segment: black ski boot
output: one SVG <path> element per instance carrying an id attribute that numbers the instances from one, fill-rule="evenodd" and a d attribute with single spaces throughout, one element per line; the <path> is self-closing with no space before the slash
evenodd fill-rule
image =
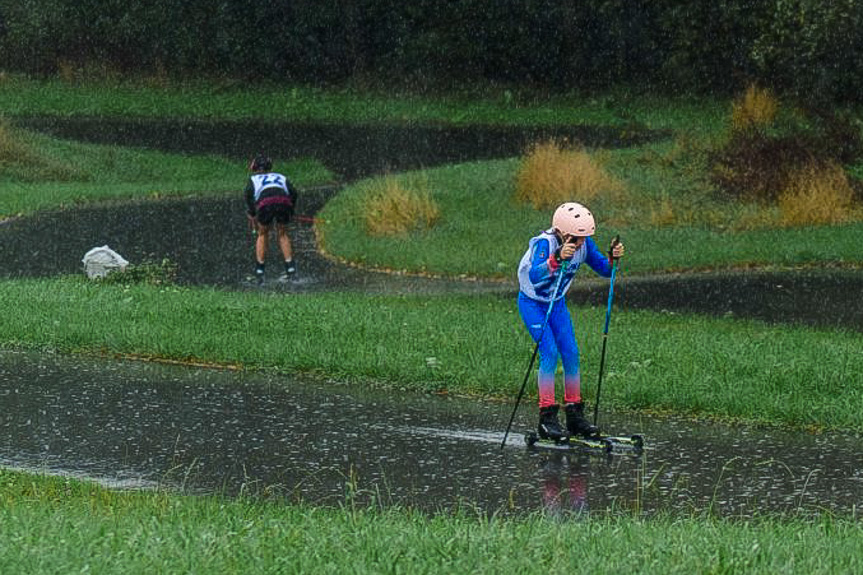
<path id="1" fill-rule="evenodd" d="M 559 406 L 556 404 L 540 408 L 540 418 L 538 428 L 538 434 L 540 438 L 553 440 L 557 442 L 564 440 L 568 437 L 565 431 L 561 426 L 558 417 Z"/>
<path id="2" fill-rule="evenodd" d="M 599 435 L 599 428 L 589 422 L 584 415 L 584 402 L 570 403 L 565 405 L 566 423 L 568 432 L 573 436 L 592 437 Z"/>
<path id="3" fill-rule="evenodd" d="M 284 273 L 279 277 L 280 281 L 286 281 L 296 276 L 297 271 L 296 266 L 293 260 L 289 260 L 284 262 Z"/>

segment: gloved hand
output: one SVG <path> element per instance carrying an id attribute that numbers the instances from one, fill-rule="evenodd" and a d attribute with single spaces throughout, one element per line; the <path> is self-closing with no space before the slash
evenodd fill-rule
<path id="1" fill-rule="evenodd" d="M 621 241 L 617 238 L 615 238 L 610 245 L 609 252 L 613 260 L 622 258 L 625 252 L 625 247 Z"/>

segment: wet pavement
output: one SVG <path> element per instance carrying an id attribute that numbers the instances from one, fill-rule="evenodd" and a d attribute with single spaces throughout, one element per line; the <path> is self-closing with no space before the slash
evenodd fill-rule
<path id="1" fill-rule="evenodd" d="M 179 119 L 43 118 L 19 118 L 14 119 L 17 125 L 59 137 L 96 143 L 149 148 L 172 152 L 216 154 L 247 161 L 259 149 L 276 158 L 315 158 L 347 181 L 371 175 L 467 161 L 519 156 L 532 143 L 550 138 L 577 143 L 590 147 L 620 147 L 637 145 L 668 136 L 667 133 L 631 127 L 578 126 L 535 128 L 481 126 L 457 127 L 418 125 L 374 125 L 342 126 L 323 124 L 284 123 L 249 120 L 231 122 Z"/>
<path id="2" fill-rule="evenodd" d="M 249 232 L 240 199 L 232 195 L 214 198 L 194 198 L 105 205 L 42 213 L 0 225 L 0 277 L 42 277 L 82 273 L 81 257 L 94 246 L 108 245 L 133 263 L 168 259 L 177 265 L 177 282 L 188 285 L 210 285 L 238 290 L 259 289 L 250 281 L 253 238 Z M 619 309 L 647 309 L 710 314 L 863 331 L 863 307 L 857 302 L 863 290 L 863 273 L 856 270 L 809 269 L 792 271 L 697 274 L 641 278 L 622 275 L 615 287 L 615 303 Z M 473 281 L 438 279 L 370 272 L 334 263 L 317 253 L 313 228 L 309 220 L 337 189 L 327 188 L 305 192 L 301 220 L 293 225 L 291 233 L 299 267 L 298 279 L 287 283 L 269 282 L 266 290 L 296 293 L 347 291 L 370 293 L 496 293 L 513 298 L 518 288 L 514 277 L 504 281 Z M 573 287 L 568 299 L 576 304 L 605 305 L 606 285 L 586 276 Z M 270 261 L 278 261 L 274 244 Z M 274 280 L 279 270 L 273 270 L 270 277 Z"/>
<path id="3" fill-rule="evenodd" d="M 241 198 L 237 194 L 215 198 L 192 198 L 104 205 L 40 213 L 31 217 L 0 223 L 0 277 L 50 277 L 62 274 L 79 274 L 84 269 L 81 260 L 86 252 L 95 246 L 108 245 L 132 263 L 159 262 L 165 257 L 177 266 L 177 282 L 186 285 L 212 285 L 233 289 L 259 289 L 252 283 L 254 240 L 248 226 Z M 371 272 L 335 264 L 318 253 L 313 229 L 309 219 L 335 189 L 324 189 L 304 192 L 300 220 L 291 226 L 292 243 L 298 265 L 298 279 L 288 283 L 269 282 L 265 289 L 289 292 L 357 291 L 369 293 L 421 292 L 434 291 L 466 292 L 511 289 L 500 282 L 435 281 L 430 279 Z M 276 242 L 272 241 L 270 262 L 278 262 Z M 271 280 L 275 280 L 281 271 L 274 264 L 269 271 Z"/>
<path id="4" fill-rule="evenodd" d="M 0 401 L 4 407 L 0 421 L 0 464 L 32 470 L 71 473 L 119 486 L 165 486 L 192 492 L 243 493 L 338 505 L 350 500 L 363 504 L 398 505 L 432 511 L 468 508 L 489 512 L 520 513 L 541 509 L 554 513 L 614 510 L 697 512 L 708 510 L 726 516 L 750 516 L 767 512 L 832 511 L 849 514 L 863 502 L 863 439 L 834 434 L 814 435 L 631 416 L 603 415 L 607 428 L 643 432 L 649 446 L 643 454 L 598 455 L 575 451 L 565 453 L 529 450 L 520 435 L 533 425 L 533 409 L 523 405 L 506 448 L 499 449 L 512 405 L 427 395 L 401 395 L 318 380 L 17 352 L 0 352 Z"/>

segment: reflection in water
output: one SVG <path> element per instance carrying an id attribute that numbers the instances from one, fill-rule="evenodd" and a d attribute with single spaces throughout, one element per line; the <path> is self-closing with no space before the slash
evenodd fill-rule
<path id="1" fill-rule="evenodd" d="M 589 512 L 588 492 L 590 473 L 590 462 L 592 458 L 589 454 L 575 452 L 571 453 L 550 452 L 548 458 L 542 462 L 540 469 L 543 478 L 541 488 L 543 508 L 546 513 L 552 516 L 582 516 Z"/>
<path id="2" fill-rule="evenodd" d="M 543 508 L 554 514 L 621 509 L 649 513 L 665 509 L 688 511 L 709 509 L 731 515 L 818 508 L 846 512 L 860 505 L 863 492 L 862 440 L 845 436 L 794 434 L 634 416 L 602 415 L 611 431 L 643 432 L 649 444 L 643 455 L 595 456 L 576 451 L 563 453 L 527 449 L 516 435 L 503 451 L 499 448 L 511 405 L 433 396 L 410 396 L 409 402 L 396 395 L 314 380 L 0 351 L 0 429 L 0 465 L 82 474 L 110 482 L 154 482 L 194 492 L 252 493 L 327 504 L 343 503 L 348 496 L 361 503 L 407 506 L 435 510 L 467 506 L 490 512 L 521 512 Z M 535 423 L 532 409 L 523 407 L 513 429 L 525 431 Z"/>

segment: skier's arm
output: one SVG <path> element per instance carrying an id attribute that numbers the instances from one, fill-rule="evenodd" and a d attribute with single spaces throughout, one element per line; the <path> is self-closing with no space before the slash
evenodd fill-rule
<path id="1" fill-rule="evenodd" d="M 292 207 L 296 210 L 298 197 L 298 192 L 296 188 L 290 181 L 286 176 L 286 186 L 292 203 Z"/>
<path id="2" fill-rule="evenodd" d="M 554 254 L 550 252 L 550 245 L 547 240 L 543 239 L 535 243 L 531 260 L 531 266 L 528 275 L 529 280 L 535 285 L 548 281 L 554 274 L 560 266 L 556 259 Z"/>
<path id="3" fill-rule="evenodd" d="M 610 277 L 612 269 L 608 256 L 602 253 L 599 249 L 592 237 L 587 237 L 585 242 L 587 251 L 586 262 L 598 275 L 605 277 Z"/>
<path id="4" fill-rule="evenodd" d="M 250 217 L 254 217 L 256 214 L 255 202 L 254 197 L 254 187 L 252 183 L 251 179 L 249 179 L 246 186 L 244 190 L 244 199 L 246 204 L 247 212 Z"/>

